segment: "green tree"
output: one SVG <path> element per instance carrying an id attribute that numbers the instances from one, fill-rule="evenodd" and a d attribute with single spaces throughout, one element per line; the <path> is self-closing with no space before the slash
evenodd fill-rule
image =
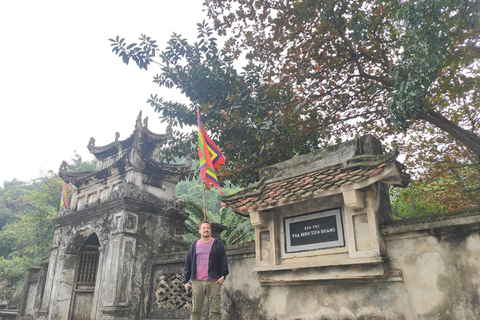
<path id="1" fill-rule="evenodd" d="M 52 172 L 48 172 L 42 177 L 35 179 L 29 183 L 16 183 L 14 187 L 5 187 L 0 199 L 2 204 L 9 210 L 11 221 L 3 226 L 0 232 L 0 243 L 4 245 L 0 250 L 5 258 L 11 255 L 22 257 L 28 255 L 32 262 L 40 263 L 48 256 L 51 244 L 53 225 L 48 221 L 52 218 L 55 217 L 59 209 L 62 182 L 60 178 Z"/>
<path id="2" fill-rule="evenodd" d="M 62 183 L 61 179 L 52 172 L 47 172 L 41 177 L 28 182 L 13 180 L 9 182 L 4 182 L 3 187 L 0 191 L 0 211 L 4 217 L 0 231 L 0 280 L 6 280 L 13 292 L 17 289 L 19 283 L 23 278 L 27 269 L 31 266 L 38 265 L 49 257 L 53 232 L 53 225 L 49 220 L 56 216 L 59 208 Z"/>
<path id="3" fill-rule="evenodd" d="M 207 221 L 219 223 L 227 227 L 221 234 L 222 240 L 228 245 L 236 244 L 251 241 L 254 236 L 254 230 L 248 218 L 236 214 L 232 211 L 225 208 L 220 205 L 220 191 L 216 189 L 205 190 L 206 214 Z M 201 183 L 198 179 L 181 181 L 177 186 L 177 197 L 184 199 L 186 211 L 189 217 L 185 222 L 186 232 L 183 236 L 182 243 L 187 249 L 191 243 L 199 238 L 198 229 L 198 224 L 204 220 L 203 203 L 203 193 Z M 227 188 L 222 189 L 227 194 L 232 194 L 238 191 L 238 188 Z"/>
<path id="4" fill-rule="evenodd" d="M 356 125 L 369 129 L 373 125 L 382 125 L 385 119 L 399 129 L 406 130 L 414 121 L 423 120 L 451 135 L 456 142 L 464 145 L 480 159 L 480 141 L 478 123 L 472 124 L 469 115 L 478 114 L 478 95 L 480 83 L 478 68 L 480 30 L 478 1 L 451 0 L 343 1 L 319 0 L 289 1 L 260 0 L 252 1 L 236 1 L 206 0 L 209 16 L 214 19 L 215 27 L 221 35 L 230 35 L 225 50 L 236 54 L 245 53 L 248 59 L 265 66 L 263 77 L 277 85 L 294 85 L 305 102 L 303 109 L 306 114 L 316 110 L 322 128 L 326 125 L 346 124 L 350 119 L 356 119 Z M 456 112 L 452 112 L 451 105 L 457 105 Z M 463 115 L 456 116 L 459 110 Z"/>
<path id="5" fill-rule="evenodd" d="M 333 125 L 336 134 L 348 136 L 366 132 L 372 132 L 383 141 L 391 141 L 394 135 L 394 144 L 406 157 L 407 168 L 417 179 L 406 192 L 420 195 L 424 204 L 445 210 L 463 209 L 480 205 L 479 166 L 480 155 L 479 60 L 479 9 L 477 1 L 442 0 L 404 1 L 273 1 L 269 0 L 224 2 L 217 0 L 206 0 L 208 13 L 220 34 L 230 36 L 224 50 L 238 55 L 243 52 L 248 58 L 264 67 L 264 79 L 275 85 L 296 84 L 299 96 L 305 99 L 305 112 L 317 111 L 324 118 L 319 120 L 320 128 Z"/>
<path id="6" fill-rule="evenodd" d="M 248 218 L 239 215 L 228 209 L 224 208 L 220 214 L 212 214 L 211 212 L 207 212 L 207 221 L 219 223 L 227 227 L 227 229 L 222 232 L 221 237 L 226 245 L 231 245 L 243 243 L 251 241 L 254 239 L 254 230 Z M 186 228 L 185 233 L 182 237 L 182 244 L 186 249 L 190 246 L 192 242 L 199 239 L 198 226 L 204 219 L 204 214 L 202 205 L 193 201 L 186 201 L 186 211 L 189 216 L 185 223 Z"/>
<path id="7" fill-rule="evenodd" d="M 148 101 L 170 125 L 195 126 L 195 106 L 201 106 L 202 121 L 226 156 L 227 163 L 219 178 L 226 177 L 236 184 L 256 181 L 261 168 L 346 138 L 372 133 L 386 143 L 387 150 L 397 146 L 406 157 L 409 168 L 422 180 L 438 177 L 432 169 L 439 161 L 447 165 L 448 170 L 461 166 L 473 168 L 469 172 L 478 175 L 480 154 L 479 72 L 478 67 L 480 33 L 477 2 L 456 0 L 392 1 L 340 1 L 206 0 L 207 14 L 213 19 L 215 31 L 222 36 L 228 36 L 223 50 L 218 48 L 212 29 L 204 23 L 199 25 L 198 42 L 191 43 L 174 33 L 165 50 L 160 51 L 155 41 L 143 35 L 138 44 L 127 44 L 123 38 L 112 39 L 113 50 L 127 63 L 132 60 L 145 69 L 154 61 L 160 64 L 160 74 L 153 79 L 161 86 L 180 89 L 191 101 L 190 105 L 166 101 L 153 94 Z M 189 151 L 194 154 L 195 132 L 176 131 L 163 155 L 167 159 Z M 247 61 L 241 73 L 234 67 L 241 57 Z M 444 156 L 455 151 L 454 162 Z"/>
<path id="8" fill-rule="evenodd" d="M 29 267 L 36 266 L 47 260 L 51 249 L 54 227 L 51 221 L 58 213 L 63 182 L 56 173 L 49 171 L 42 176 L 26 182 L 15 179 L 11 181 L 5 181 L 0 189 L 0 280 L 5 280 L 15 289 Z M 91 161 L 83 161 L 76 152 L 72 160 L 74 164 L 68 170 L 75 171 L 91 170 L 95 168 L 95 163 Z"/>
<path id="9" fill-rule="evenodd" d="M 409 217 L 453 211 L 480 207 L 480 183 L 478 167 L 476 164 L 466 165 L 463 161 L 465 150 L 459 149 L 442 149 L 444 153 L 433 156 L 435 152 L 418 155 L 417 160 L 406 159 L 406 163 L 410 166 L 420 162 L 424 163 L 423 167 L 428 169 L 424 172 L 419 172 L 417 179 L 413 181 L 407 189 L 400 190 L 395 188 L 390 192 L 393 196 L 392 203 L 393 213 L 400 218 Z M 431 144 L 430 149 L 435 149 L 439 145 Z M 415 141 L 411 141 L 410 144 L 415 144 Z"/>
<path id="10" fill-rule="evenodd" d="M 182 181 L 177 184 L 177 197 L 185 200 L 186 201 L 192 201 L 203 205 L 203 195 L 202 184 L 198 178 L 195 179 Z M 207 212 L 210 214 L 215 214 L 219 213 L 221 209 L 220 200 L 220 190 L 216 189 L 205 190 L 205 200 Z"/>
<path id="11" fill-rule="evenodd" d="M 17 284 L 22 280 L 27 270 L 27 268 L 23 259 L 19 257 L 14 257 L 10 259 L 5 259 L 4 257 L 0 257 L 0 279 L 6 279 L 9 286 L 12 287 L 12 291 L 15 292 L 17 288 Z"/>
<path id="12" fill-rule="evenodd" d="M 202 123 L 205 129 L 210 131 L 210 137 L 216 141 L 227 159 L 224 169 L 219 172 L 219 178 L 227 176 L 233 184 L 241 183 L 245 184 L 256 181 L 259 168 L 292 158 L 296 154 L 307 153 L 318 147 L 326 133 L 318 130 L 306 130 L 308 122 L 296 109 L 299 102 L 293 93 L 263 83 L 260 72 L 251 64 L 240 73 L 235 69 L 233 58 L 227 53 L 218 50 L 216 40 L 212 35 L 213 30 L 204 23 L 198 25 L 199 41 L 191 45 L 179 35 L 174 34 L 168 43 L 168 47 L 160 55 L 162 73 L 153 79 L 161 86 L 180 88 L 192 102 L 191 106 L 165 100 L 153 94 L 148 101 L 163 116 L 163 120 L 174 127 L 195 126 L 197 122 L 195 106 L 200 105 L 202 114 Z M 140 68 L 147 68 L 152 57 L 157 54 L 157 46 L 154 40 L 143 35 L 140 43 L 127 45 L 121 38 L 111 39 L 113 50 L 121 56 L 124 62 L 135 61 Z M 197 154 L 197 131 L 174 130 L 174 136 L 168 143 L 162 154 L 165 160 L 171 161 L 183 154 L 189 153 Z M 280 117 L 280 112 L 285 118 Z"/>
<path id="13" fill-rule="evenodd" d="M 418 187 L 413 188 L 404 188 L 406 189 L 394 188 L 390 189 L 392 212 L 394 219 L 401 219 L 410 218 L 434 214 L 441 213 L 445 209 L 440 203 L 433 203 L 424 195 L 425 189 Z"/>

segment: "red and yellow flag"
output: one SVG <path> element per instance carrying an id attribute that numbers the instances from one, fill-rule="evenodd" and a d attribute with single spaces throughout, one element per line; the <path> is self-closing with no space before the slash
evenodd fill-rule
<path id="1" fill-rule="evenodd" d="M 66 189 L 66 185 L 64 182 L 63 185 L 61 199 L 60 207 L 64 207 L 62 206 L 68 207 L 68 195 Z"/>
<path id="2" fill-rule="evenodd" d="M 199 139 L 199 149 L 200 169 L 200 173 L 201 177 L 209 187 L 212 186 L 216 188 L 220 189 L 219 183 L 216 174 L 216 169 L 220 169 L 221 165 L 225 163 L 224 157 L 220 150 L 215 144 L 208 136 L 201 125 L 200 112 L 197 106 L 197 119 Z"/>

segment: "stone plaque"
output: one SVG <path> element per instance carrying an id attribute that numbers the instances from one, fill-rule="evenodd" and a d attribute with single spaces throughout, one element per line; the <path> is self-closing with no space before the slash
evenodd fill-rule
<path id="1" fill-rule="evenodd" d="M 285 219 L 284 221 L 286 240 L 286 252 L 289 253 L 332 248 L 345 246 L 343 230 L 343 226 L 340 209 L 333 209 L 331 210 L 303 215 Z"/>

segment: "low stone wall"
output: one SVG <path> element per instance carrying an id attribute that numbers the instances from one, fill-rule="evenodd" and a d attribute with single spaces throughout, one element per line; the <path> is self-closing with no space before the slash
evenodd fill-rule
<path id="1" fill-rule="evenodd" d="M 433 319 L 457 320 L 464 319 L 480 319 L 480 211 L 467 213 L 430 217 L 395 222 L 381 229 L 386 241 L 387 268 L 392 274 L 377 280 L 371 279 L 317 281 L 307 285 L 261 285 L 253 269 L 255 264 L 254 246 L 250 244 L 228 248 L 230 274 L 223 286 L 223 306 L 225 320 L 270 320 L 274 319 L 303 320 L 390 319 L 394 320 Z"/>

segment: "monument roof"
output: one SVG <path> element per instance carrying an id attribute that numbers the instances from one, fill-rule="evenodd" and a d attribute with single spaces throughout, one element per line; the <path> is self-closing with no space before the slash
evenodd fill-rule
<path id="1" fill-rule="evenodd" d="M 349 190 L 365 188 L 374 183 L 379 181 L 395 186 L 406 187 L 411 180 L 409 175 L 403 172 L 403 165 L 395 160 L 398 155 L 398 151 L 382 155 L 357 155 L 333 164 L 327 165 L 304 171 L 298 174 L 294 174 L 287 169 L 292 164 L 286 164 L 287 170 L 276 170 L 282 174 L 273 174 L 266 173 L 257 185 L 247 188 L 235 194 L 222 197 L 222 205 L 246 217 L 250 211 L 266 210 L 281 206 L 295 203 L 300 201 L 327 196 L 344 192 Z"/>
<path id="2" fill-rule="evenodd" d="M 148 129 L 148 117 L 145 118 L 142 126 L 142 113 L 140 112 L 137 118 L 134 131 L 126 140 L 119 140 L 119 134 L 116 133 L 114 142 L 104 146 L 95 146 L 95 139 L 91 138 L 87 147 L 97 160 L 97 167 L 95 171 L 79 172 L 71 172 L 67 171 L 67 163 L 64 161 L 60 167 L 59 175 L 64 181 L 72 184 L 78 187 L 90 183 L 92 179 L 97 180 L 105 179 L 114 172 L 121 173 L 126 171 L 131 168 L 136 168 L 140 171 L 147 172 L 154 176 L 176 182 L 180 180 L 190 172 L 191 160 L 184 164 L 168 164 L 159 162 L 159 153 L 161 148 L 168 140 L 172 135 L 172 129 L 168 126 L 166 134 L 158 134 L 154 133 Z"/>
<path id="3" fill-rule="evenodd" d="M 95 139 L 91 137 L 87 147 L 91 154 L 95 156 L 97 160 L 102 160 L 118 154 L 125 150 L 131 149 L 135 145 L 141 142 L 142 146 L 147 147 L 152 154 L 154 149 L 159 149 L 172 135 L 172 128 L 168 126 L 166 134 L 158 134 L 154 133 L 148 129 L 148 116 L 144 120 L 144 124 L 141 123 L 142 112 L 140 110 L 136 123 L 134 132 L 125 140 L 119 140 L 119 133 L 115 133 L 115 141 L 105 146 L 95 146 Z"/>

